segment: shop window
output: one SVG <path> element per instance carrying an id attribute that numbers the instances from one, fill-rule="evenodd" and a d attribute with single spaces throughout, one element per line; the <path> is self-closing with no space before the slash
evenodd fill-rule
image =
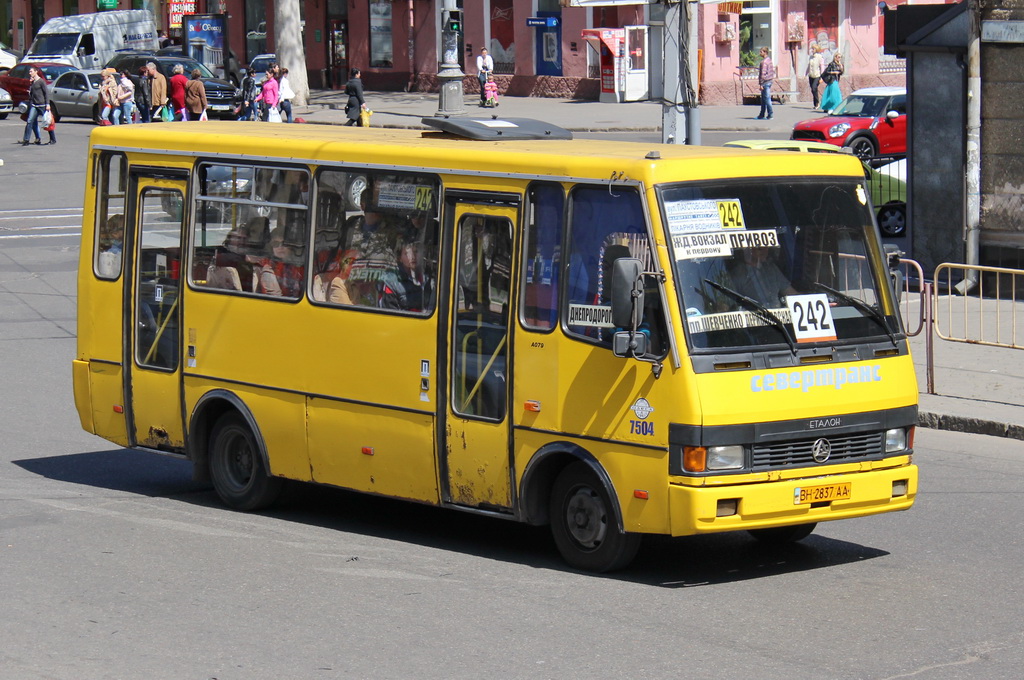
<path id="1" fill-rule="evenodd" d="M 374 1 L 369 4 L 370 38 L 370 67 L 389 68 L 394 67 L 393 56 L 392 17 L 392 4 L 389 0 L 384 2 Z"/>

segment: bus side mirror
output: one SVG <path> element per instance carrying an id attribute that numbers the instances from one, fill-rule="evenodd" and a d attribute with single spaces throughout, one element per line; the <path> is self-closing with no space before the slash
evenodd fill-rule
<path id="1" fill-rule="evenodd" d="M 883 247 L 886 257 L 890 278 L 892 282 L 897 303 L 899 303 L 903 291 L 904 283 L 903 273 L 900 267 L 901 257 L 904 254 L 896 244 L 884 243 Z"/>
<path id="2" fill-rule="evenodd" d="M 623 257 L 615 260 L 612 266 L 611 294 L 612 322 L 615 327 L 632 331 L 636 331 L 642 321 L 644 304 L 643 269 L 640 259 Z"/>

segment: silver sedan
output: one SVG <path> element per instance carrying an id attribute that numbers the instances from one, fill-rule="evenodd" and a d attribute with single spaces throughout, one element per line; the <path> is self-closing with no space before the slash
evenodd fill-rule
<path id="1" fill-rule="evenodd" d="M 73 117 L 88 118 L 98 123 L 101 109 L 99 88 L 102 81 L 101 70 L 76 70 L 61 74 L 50 87 L 51 110 L 57 121 L 65 117 Z"/>
<path id="2" fill-rule="evenodd" d="M 0 120 L 4 120 L 13 110 L 13 102 L 9 93 L 4 89 L 0 87 Z"/>

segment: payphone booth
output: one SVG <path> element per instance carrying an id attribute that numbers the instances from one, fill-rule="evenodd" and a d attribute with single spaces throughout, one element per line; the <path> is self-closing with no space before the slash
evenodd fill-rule
<path id="1" fill-rule="evenodd" d="M 597 53 L 600 77 L 600 102 L 609 102 L 638 101 L 648 99 L 650 94 L 648 63 L 648 38 L 646 26 L 629 26 L 622 28 L 597 28 L 583 29 L 582 36 Z"/>

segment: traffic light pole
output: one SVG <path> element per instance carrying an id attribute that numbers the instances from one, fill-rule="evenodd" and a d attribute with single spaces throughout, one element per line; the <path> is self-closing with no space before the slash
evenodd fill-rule
<path id="1" fill-rule="evenodd" d="M 459 36 L 462 29 L 461 22 L 461 11 L 456 8 L 456 0 L 444 0 L 442 8 L 442 50 L 443 62 L 437 75 L 441 83 L 439 97 L 439 107 L 435 116 L 453 116 L 465 115 L 464 104 L 463 79 L 465 75 L 458 64 Z"/>

